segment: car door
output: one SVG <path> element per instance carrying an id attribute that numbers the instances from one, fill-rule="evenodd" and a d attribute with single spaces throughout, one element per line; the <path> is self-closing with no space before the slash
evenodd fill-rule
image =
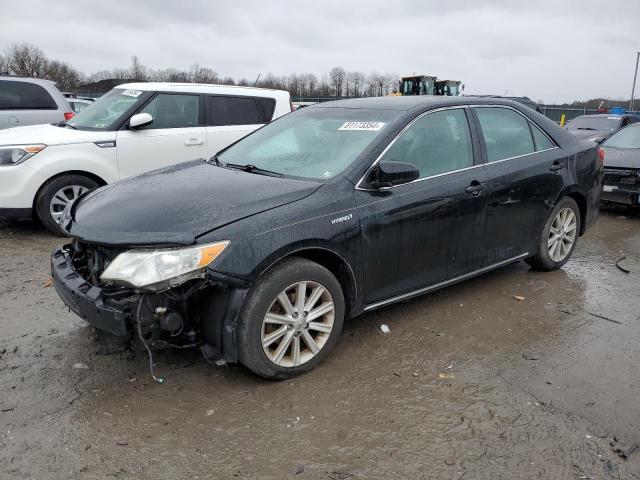
<path id="1" fill-rule="evenodd" d="M 147 102 L 137 113 L 149 113 L 153 118 L 153 123 L 137 129 L 131 129 L 126 126 L 117 132 L 116 142 L 119 176 L 123 178 L 178 163 L 206 157 L 206 133 L 201 121 L 202 115 L 202 98 L 199 94 L 177 93 L 158 93 Z"/>
<path id="2" fill-rule="evenodd" d="M 268 122 L 270 118 L 265 110 L 268 106 L 270 100 L 272 101 L 271 115 L 275 106 L 275 99 L 259 99 L 246 96 L 214 95 L 206 95 L 206 101 L 207 107 L 206 112 L 207 116 L 206 125 L 207 147 L 207 157 L 211 157 L 220 151 Z"/>
<path id="3" fill-rule="evenodd" d="M 528 253 L 538 238 L 549 214 L 565 182 L 568 165 L 568 159 L 545 132 L 526 116 L 513 108 L 504 106 L 474 106 L 472 110 L 477 118 L 488 180 L 488 205 L 485 237 L 486 264 L 491 265 Z"/>
<path id="4" fill-rule="evenodd" d="M 464 274 L 476 269 L 482 261 L 482 250 L 477 248 L 484 229 L 486 210 L 486 177 L 480 161 L 479 144 L 471 130 L 465 108 L 458 107 L 426 113 L 414 120 L 384 152 L 380 159 L 411 163 L 420 170 L 420 178 L 412 182 L 379 191 L 361 189 L 356 192 L 356 201 L 363 206 L 361 210 L 362 247 L 365 267 L 364 276 L 366 303 L 376 302 L 394 295 L 402 295 Z"/>

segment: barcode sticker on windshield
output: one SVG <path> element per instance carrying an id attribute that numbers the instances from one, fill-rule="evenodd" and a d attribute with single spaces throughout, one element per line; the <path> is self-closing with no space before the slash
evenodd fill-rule
<path id="1" fill-rule="evenodd" d="M 127 89 L 122 92 L 122 95 L 124 95 L 136 98 L 143 92 L 141 91 L 131 89 Z"/>
<path id="2" fill-rule="evenodd" d="M 384 127 L 385 123 L 383 122 L 345 122 L 338 130 L 355 131 L 378 131 Z"/>

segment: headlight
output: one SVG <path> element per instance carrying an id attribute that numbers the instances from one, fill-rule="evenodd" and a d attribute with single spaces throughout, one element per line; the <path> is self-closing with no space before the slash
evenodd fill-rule
<path id="1" fill-rule="evenodd" d="M 190 279 L 202 276 L 205 267 L 215 260 L 231 242 L 225 241 L 193 247 L 167 250 L 132 250 L 120 254 L 110 263 L 101 276 L 101 281 L 121 281 L 136 287 L 145 287 L 152 290 L 157 290 L 181 284 Z"/>
<path id="2" fill-rule="evenodd" d="M 46 145 L 42 144 L 34 144 L 32 145 L 0 146 L 0 166 L 11 165 L 16 165 L 26 160 L 46 148 Z"/>

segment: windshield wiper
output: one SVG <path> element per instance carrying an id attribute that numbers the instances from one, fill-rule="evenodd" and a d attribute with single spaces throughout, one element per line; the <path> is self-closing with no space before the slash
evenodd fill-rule
<path id="1" fill-rule="evenodd" d="M 597 129 L 590 127 L 578 127 L 575 129 L 580 130 L 589 130 L 593 131 Z"/>
<path id="2" fill-rule="evenodd" d="M 205 163 L 212 164 L 221 167 L 226 167 L 226 164 L 224 163 L 220 160 L 219 159 L 217 155 L 214 156 L 208 159 L 205 159 Z"/>
<path id="3" fill-rule="evenodd" d="M 283 174 L 278 172 L 268 170 L 257 167 L 255 165 L 249 164 L 244 165 L 228 163 L 224 163 L 222 166 L 247 172 L 252 173 L 263 175 L 279 177 L 283 177 Z"/>

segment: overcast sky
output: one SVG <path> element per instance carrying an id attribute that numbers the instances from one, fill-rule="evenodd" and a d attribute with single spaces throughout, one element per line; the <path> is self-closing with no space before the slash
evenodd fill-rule
<path id="1" fill-rule="evenodd" d="M 66 61 L 85 73 L 130 65 L 132 55 L 137 55 L 143 65 L 156 69 L 172 67 L 187 69 L 195 63 L 212 68 L 221 75 L 254 80 L 259 73 L 283 74 L 309 72 L 321 75 L 335 66 L 366 72 L 425 73 L 445 79 L 460 79 L 466 86 L 465 93 L 525 95 L 549 103 L 596 97 L 625 98 L 630 97 L 636 53 L 640 48 L 640 1 L 634 0 L 538 0 L 432 1 L 324 0 L 320 2 L 286 1 L 232 1 L 106 0 L 100 1 L 0 0 L 5 6 L 0 22 L 0 51 L 13 42 L 30 42 L 42 48 L 49 58 Z"/>

